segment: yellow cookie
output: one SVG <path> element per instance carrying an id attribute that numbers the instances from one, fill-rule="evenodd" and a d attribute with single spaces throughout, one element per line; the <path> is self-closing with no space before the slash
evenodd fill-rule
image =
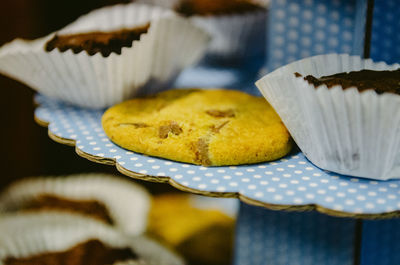
<path id="1" fill-rule="evenodd" d="M 208 90 L 193 89 L 189 90 L 172 90 L 160 93 L 153 96 L 133 99 L 114 106 L 107 110 L 102 117 L 102 124 L 105 132 L 112 141 L 122 147 L 132 151 L 178 161 L 209 166 L 234 165 L 255 163 L 277 159 L 285 155 L 290 151 L 292 144 L 289 133 L 276 113 L 264 98 L 251 96 L 242 92 L 231 90 Z"/>

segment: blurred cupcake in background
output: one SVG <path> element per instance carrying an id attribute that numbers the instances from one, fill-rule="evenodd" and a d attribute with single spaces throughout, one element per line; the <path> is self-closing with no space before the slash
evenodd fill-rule
<path id="1" fill-rule="evenodd" d="M 182 69 L 198 61 L 203 55 L 209 40 L 208 35 L 182 18 L 177 17 L 172 11 L 158 7 L 132 3 L 107 7 L 90 12 L 64 28 L 45 37 L 31 41 L 17 39 L 0 48 L 0 73 L 20 81 L 46 96 L 83 107 L 96 108 L 102 108 L 110 106 L 137 95 L 153 93 L 169 87 L 173 82 Z"/>
<path id="2" fill-rule="evenodd" d="M 269 1 L 241 0 L 139 0 L 139 2 L 162 6 L 171 9 L 180 14 L 190 19 L 194 24 L 207 32 L 212 36 L 212 40 L 207 50 L 207 60 L 219 62 L 238 62 L 256 57 L 265 57 L 267 12 L 267 8 Z"/>
<path id="3" fill-rule="evenodd" d="M 148 212 L 150 208 L 151 198 L 146 190 L 128 179 L 122 179 L 116 176 L 101 174 L 84 174 L 80 175 L 75 175 L 59 177 L 38 177 L 25 179 L 13 183 L 0 194 L 0 213 L 23 212 L 61 212 L 84 216 L 114 226 L 130 235 L 139 235 L 145 231 L 147 224 Z"/>
<path id="4" fill-rule="evenodd" d="M 0 221 L 0 265 L 42 264 L 61 265 L 111 264 L 120 265 L 183 265 L 184 261 L 178 256 L 154 241 L 144 236 L 131 237 L 111 226 L 83 216 L 52 212 L 54 213 L 23 213 L 3 215 Z"/>

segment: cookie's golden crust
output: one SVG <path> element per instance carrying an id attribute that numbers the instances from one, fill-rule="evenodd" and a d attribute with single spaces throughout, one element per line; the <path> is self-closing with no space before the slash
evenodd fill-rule
<path id="1" fill-rule="evenodd" d="M 255 97 L 238 91 L 228 90 L 170 90 L 151 97 L 134 99 L 117 105 L 107 110 L 102 119 L 103 127 L 107 135 L 113 142 L 126 149 L 145 154 L 188 163 L 216 166 L 246 164 L 275 160 L 287 154 L 290 150 L 292 145 L 289 134 L 276 113 L 264 98 Z"/>

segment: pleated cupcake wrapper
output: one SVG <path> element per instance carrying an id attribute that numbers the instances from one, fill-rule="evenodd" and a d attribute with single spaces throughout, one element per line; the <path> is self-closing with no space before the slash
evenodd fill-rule
<path id="1" fill-rule="evenodd" d="M 246 59 L 244 58 L 262 54 L 265 49 L 266 31 L 266 11 L 255 11 L 237 15 L 226 15 L 203 17 L 205 16 L 193 16 L 191 19 L 195 25 L 201 28 L 210 34 L 213 38 L 207 50 L 207 55 L 223 60 L 234 59 Z"/>
<path id="2" fill-rule="evenodd" d="M 10 257 L 21 258 L 48 252 L 53 252 L 64 251 L 78 244 L 91 239 L 98 239 L 106 245 L 111 247 L 120 248 L 130 247 L 140 258 L 141 262 L 118 262 L 119 265 L 137 264 L 156 265 L 179 265 L 184 264 L 181 258 L 176 255 L 155 242 L 143 236 L 133 237 L 128 236 L 113 227 L 91 219 L 75 215 L 56 213 L 24 213 L 20 214 L 5 215 L 0 218 L 0 265 L 1 265 L 6 257 Z"/>
<path id="3" fill-rule="evenodd" d="M 293 73 L 298 72 L 304 76 L 311 75 L 318 77 L 343 72 L 355 71 L 364 69 L 379 70 L 396 70 L 400 65 L 388 65 L 382 62 L 376 63 L 371 60 L 364 60 L 357 56 L 331 54 L 317 56 L 301 60 L 280 68 L 260 79 L 255 83 L 264 96 L 275 109 L 290 132 L 293 138 L 309 160 L 320 168 L 342 174 L 379 180 L 400 179 L 400 95 L 386 93 L 379 95 L 372 90 L 368 90 L 360 93 L 356 88 L 343 89 L 340 85 L 329 89 L 324 85 L 316 88 L 301 78 L 296 78 Z"/>
<path id="4" fill-rule="evenodd" d="M 174 15 L 171 11 L 152 6 L 135 4 L 108 7 L 91 12 L 60 31 L 60 34 L 66 34 L 99 31 L 110 31 L 123 28 L 130 28 L 152 22 L 147 33 L 141 35 L 140 40 L 134 41 L 132 47 L 123 47 L 120 55 L 112 53 L 106 58 L 99 53 L 89 56 L 85 50 L 76 55 L 70 50 L 61 53 L 57 48 L 50 52 L 44 50 L 46 42 L 53 37 L 54 33 L 40 39 L 33 41 L 16 40 L 0 48 L 0 72 L 24 83 L 43 94 L 50 97 L 83 107 L 96 108 L 101 108 L 113 105 L 136 95 L 152 93 L 168 88 L 182 69 L 200 59 L 206 48 L 209 39 L 208 35 L 185 20 Z"/>
<path id="5" fill-rule="evenodd" d="M 207 49 L 206 56 L 210 59 L 225 61 L 234 60 L 241 60 L 264 52 L 266 48 L 265 44 L 266 38 L 266 28 L 267 10 L 261 11 L 248 12 L 240 14 L 215 15 L 203 16 L 195 15 L 188 18 L 194 24 L 210 34 L 212 39 Z M 139 2 L 152 4 L 166 8 L 174 9 L 179 0 L 165 1 L 167 0 L 139 0 Z"/>
<path id="6" fill-rule="evenodd" d="M 83 174 L 60 177 L 38 177 L 22 180 L 13 184 L 0 195 L 0 213 L 18 210 L 20 207 L 44 194 L 53 195 L 73 200 L 95 200 L 104 204 L 115 226 L 119 229 L 131 235 L 139 235 L 145 231 L 147 224 L 147 217 L 150 206 L 150 196 L 146 190 L 130 181 L 121 179 L 115 176 L 104 174 Z"/>

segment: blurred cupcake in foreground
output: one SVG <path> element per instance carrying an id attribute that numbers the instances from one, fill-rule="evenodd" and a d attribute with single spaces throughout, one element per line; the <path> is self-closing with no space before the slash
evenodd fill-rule
<path id="1" fill-rule="evenodd" d="M 278 113 L 298 145 L 308 159 L 320 168 L 346 175 L 382 180 L 400 179 L 400 64 L 388 65 L 382 62 L 374 62 L 370 59 L 364 60 L 357 56 L 331 54 L 317 56 L 301 60 L 280 68 L 262 78 L 256 84 L 265 97 Z"/>
<path id="2" fill-rule="evenodd" d="M 218 61 L 240 61 L 257 56 L 264 56 L 266 47 L 266 35 L 267 1 L 241 0 L 139 0 L 140 2 L 153 4 L 169 8 L 184 16 L 189 18 L 194 24 L 207 32 L 212 36 L 212 40 L 207 50 L 207 59 Z"/>
<path id="3" fill-rule="evenodd" d="M 144 231 L 147 224 L 147 216 L 150 206 L 150 195 L 141 187 L 128 180 L 121 179 L 115 176 L 100 174 L 87 174 L 85 175 L 76 175 L 61 177 L 36 177 L 19 181 L 11 185 L 0 194 L 0 213 L 15 212 L 64 212 L 77 214 L 92 218 L 107 224 L 110 224 L 131 235 L 136 235 L 140 234 Z"/>
<path id="4" fill-rule="evenodd" d="M 44 95 L 83 107 L 98 108 L 107 107 L 136 95 L 152 93 L 168 88 L 182 69 L 200 59 L 209 41 L 208 35 L 184 19 L 178 17 L 172 11 L 158 7 L 138 4 L 133 3 L 102 8 L 83 16 L 73 23 L 59 31 L 42 38 L 32 41 L 18 39 L 0 48 L 0 73 L 18 80 L 26 84 Z"/>
<path id="5" fill-rule="evenodd" d="M 0 220 L 0 231 L 1 235 L 0 242 L 0 265 L 11 265 L 34 264 L 69 265 L 94 264 L 99 265 L 104 264 L 148 265 L 184 265 L 183 260 L 154 241 L 142 236 L 136 237 L 129 237 L 110 226 L 88 218 L 59 213 L 24 214 L 4 215 Z"/>
<path id="6" fill-rule="evenodd" d="M 190 196 L 186 194 L 167 194 L 154 197 L 149 217 L 148 233 L 162 242 L 174 249 L 186 259 L 189 264 L 194 265 L 201 265 L 205 264 L 214 265 L 226 265 L 231 264 L 233 241 L 234 219 L 220 210 L 219 209 L 198 207 L 198 202 L 193 198 L 198 196 Z M 206 202 L 210 205 L 210 200 Z"/>

